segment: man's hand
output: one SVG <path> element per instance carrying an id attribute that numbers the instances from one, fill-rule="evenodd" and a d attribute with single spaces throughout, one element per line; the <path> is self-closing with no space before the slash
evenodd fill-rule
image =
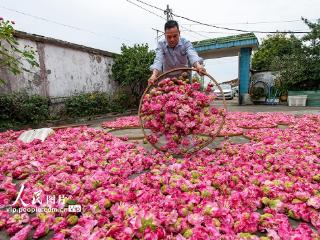
<path id="1" fill-rule="evenodd" d="M 154 69 L 152 74 L 148 80 L 148 85 L 153 85 L 159 73 L 156 69 Z"/>
<path id="2" fill-rule="evenodd" d="M 196 68 L 198 73 L 202 76 L 206 73 L 206 68 L 205 70 L 204 66 L 197 62 L 195 65 L 195 69 Z"/>
<path id="3" fill-rule="evenodd" d="M 153 75 L 151 75 L 151 76 L 148 80 L 148 85 L 153 85 L 157 77 Z"/>

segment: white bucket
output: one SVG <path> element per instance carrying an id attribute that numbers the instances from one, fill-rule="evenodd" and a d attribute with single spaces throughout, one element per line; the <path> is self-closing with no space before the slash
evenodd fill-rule
<path id="1" fill-rule="evenodd" d="M 288 106 L 306 106 L 307 95 L 299 95 L 297 96 L 288 96 Z"/>

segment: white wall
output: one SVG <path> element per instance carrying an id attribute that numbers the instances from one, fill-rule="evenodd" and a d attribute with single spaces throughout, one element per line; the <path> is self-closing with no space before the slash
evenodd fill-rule
<path id="1" fill-rule="evenodd" d="M 31 94 L 40 94 L 41 96 L 42 89 L 42 85 L 40 81 L 40 69 L 38 68 L 31 69 L 29 64 L 27 62 L 23 61 L 23 65 L 26 69 L 30 69 L 31 73 L 27 72 L 23 72 L 19 75 L 15 76 L 8 71 L 4 69 L 0 69 L 0 78 L 4 80 L 5 80 L 5 85 L 0 85 L 0 93 L 10 93 L 15 91 L 24 90 Z M 29 40 L 22 39 L 18 39 L 19 45 L 21 49 L 25 46 L 28 45 L 32 47 L 35 51 L 37 49 L 37 45 L 36 42 Z M 39 56 L 40 55 L 36 54 L 36 59 L 39 63 Z"/>
<path id="2" fill-rule="evenodd" d="M 74 45 L 66 42 L 65 46 L 61 40 L 55 40 L 60 44 L 55 44 L 52 38 L 49 42 L 33 39 L 17 38 L 21 48 L 26 45 L 32 46 L 37 51 L 36 58 L 41 67 L 31 69 L 32 73 L 25 72 L 17 76 L 15 76 L 5 70 L 0 71 L 0 78 L 6 79 L 6 84 L 0 87 L 0 93 L 9 93 L 24 90 L 31 94 L 37 94 L 54 98 L 67 97 L 79 93 L 98 91 L 106 92 L 111 94 L 117 89 L 117 85 L 111 76 L 111 68 L 113 61 L 111 54 L 103 54 L 103 51 L 98 50 L 94 50 L 81 46 L 71 47 Z M 28 68 L 30 67 L 28 63 L 24 63 L 24 67 Z"/>
<path id="3" fill-rule="evenodd" d="M 114 91 L 116 85 L 113 80 L 110 79 L 111 71 L 112 59 L 108 57 L 96 55 L 88 53 L 50 45 L 45 45 L 45 64 L 47 71 L 47 78 L 49 86 L 49 95 L 53 97 L 58 97 L 69 96 L 76 93 L 99 91 L 110 92 Z"/>

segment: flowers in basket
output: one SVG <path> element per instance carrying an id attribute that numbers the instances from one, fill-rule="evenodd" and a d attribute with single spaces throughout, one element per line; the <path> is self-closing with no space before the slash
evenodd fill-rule
<path id="1" fill-rule="evenodd" d="M 163 151 L 168 151 L 177 154 L 185 153 L 192 149 L 200 146 L 212 137 L 216 136 L 219 126 L 223 124 L 223 119 L 224 111 L 213 106 L 212 104 L 216 97 L 212 90 L 212 84 L 208 84 L 206 88 L 202 89 L 201 85 L 194 77 L 190 84 L 187 74 L 178 78 L 167 78 L 162 80 L 143 96 L 140 114 L 144 128 L 149 142 L 154 145 L 162 145 L 158 148 Z"/>

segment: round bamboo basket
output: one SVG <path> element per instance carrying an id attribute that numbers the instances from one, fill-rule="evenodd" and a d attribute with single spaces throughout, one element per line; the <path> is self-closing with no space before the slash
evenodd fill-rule
<path id="1" fill-rule="evenodd" d="M 187 72 L 192 72 L 192 71 L 196 72 L 198 71 L 194 68 L 189 68 L 183 67 L 185 68 L 176 68 L 161 74 L 156 79 L 152 85 L 148 85 L 143 94 L 140 100 L 139 109 L 138 114 L 141 128 L 145 137 L 152 146 L 156 149 L 163 152 L 168 152 L 163 150 L 160 147 L 153 143 L 148 140 L 148 136 L 146 132 L 146 128 L 144 127 L 144 123 L 142 118 L 143 116 L 141 109 L 143 104 L 143 100 L 146 94 L 148 94 L 152 88 L 156 87 L 159 82 L 165 78 L 171 73 L 181 71 L 179 72 L 189 71 Z M 218 126 L 216 131 L 212 134 L 208 134 L 209 139 L 207 140 L 203 143 L 189 149 L 185 152 L 184 151 L 183 155 L 187 154 L 191 154 L 196 152 L 202 149 L 212 143 L 217 136 L 219 135 L 222 128 L 225 122 L 225 118 L 226 118 L 225 114 L 219 114 L 222 118 L 221 122 Z M 222 105 L 224 109 L 225 113 L 226 113 L 227 108 L 225 98 L 222 89 L 217 82 L 211 75 L 207 73 L 203 73 L 204 76 L 208 77 L 213 85 L 218 87 L 219 91 L 221 92 L 222 98 Z M 198 135 L 204 136 L 204 134 L 200 134 Z M 177 155 L 175 154 L 171 153 L 173 154 L 171 155 Z"/>

